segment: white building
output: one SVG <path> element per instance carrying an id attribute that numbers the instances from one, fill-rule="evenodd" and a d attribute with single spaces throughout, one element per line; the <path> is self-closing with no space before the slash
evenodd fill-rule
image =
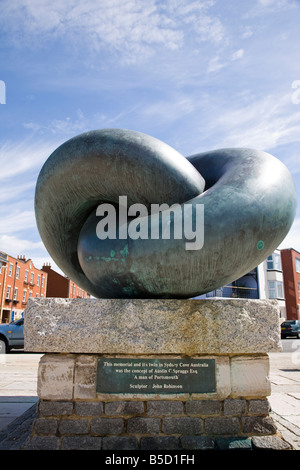
<path id="1" fill-rule="evenodd" d="M 280 317 L 285 320 L 286 316 L 286 309 L 284 289 L 283 276 L 280 250 L 275 250 L 265 261 L 258 266 L 258 277 L 259 299 L 274 299 L 278 300 L 280 311 Z"/>
<path id="2" fill-rule="evenodd" d="M 280 319 L 286 319 L 286 308 L 284 290 L 283 276 L 280 250 L 275 250 L 266 260 L 244 276 L 229 284 L 216 290 L 198 297 L 199 298 L 212 297 L 235 298 L 262 299 L 276 299 L 278 302 L 280 310 Z"/>

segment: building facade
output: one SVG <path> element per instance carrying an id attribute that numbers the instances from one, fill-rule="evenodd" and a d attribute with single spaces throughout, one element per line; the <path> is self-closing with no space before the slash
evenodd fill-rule
<path id="1" fill-rule="evenodd" d="M 35 267 L 31 259 L 26 259 L 24 256 L 16 258 L 0 252 L 0 323 L 8 323 L 22 317 L 25 308 L 30 297 L 46 297 L 47 274 Z"/>
<path id="2" fill-rule="evenodd" d="M 279 250 L 275 250 L 265 261 L 249 272 L 242 277 L 221 288 L 206 294 L 205 297 L 243 298 L 250 299 L 277 299 L 280 311 L 280 317 L 282 320 L 287 318 L 284 288 L 284 278 L 283 269 L 281 261 L 281 254 Z"/>
<path id="3" fill-rule="evenodd" d="M 258 299 L 259 297 L 258 272 L 258 268 L 254 268 L 253 270 L 246 274 L 242 277 L 230 283 L 225 286 L 215 290 L 206 294 L 206 297 L 214 297 L 235 298 Z"/>
<path id="4" fill-rule="evenodd" d="M 258 266 L 258 270 L 259 298 L 262 299 L 274 299 L 278 301 L 280 312 L 280 317 L 282 320 L 286 319 L 287 314 L 286 309 L 285 295 L 284 284 L 284 276 L 283 267 L 281 261 L 281 252 L 277 249 L 262 263 Z"/>
<path id="5" fill-rule="evenodd" d="M 281 250 L 281 256 L 284 275 L 284 284 L 286 304 L 286 320 L 296 320 L 300 318 L 300 252 L 292 248 L 288 249 Z"/>
<path id="6" fill-rule="evenodd" d="M 72 298 L 90 298 L 90 294 L 88 293 L 67 277 L 60 274 L 55 271 L 51 268 L 51 264 L 45 263 L 42 269 L 47 275 L 47 288 L 46 297 Z"/>

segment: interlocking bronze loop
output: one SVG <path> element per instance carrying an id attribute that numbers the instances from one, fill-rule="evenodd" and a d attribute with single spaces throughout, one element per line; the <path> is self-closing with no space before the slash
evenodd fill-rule
<path id="1" fill-rule="evenodd" d="M 232 282 L 253 269 L 278 247 L 291 228 L 296 212 L 296 191 L 292 177 L 285 165 L 272 155 L 258 150 L 237 148 L 215 150 L 191 156 L 186 158 L 166 144 L 145 134 L 124 129 L 104 129 L 84 133 L 69 140 L 56 149 L 44 164 L 37 182 L 35 198 L 35 210 L 38 229 L 45 246 L 54 261 L 68 277 L 96 297 L 105 298 L 188 298 L 208 292 Z M 137 222 L 149 227 L 148 237 L 121 237 L 118 217 L 116 221 L 117 236 L 100 239 L 97 233 L 98 216 L 97 209 L 102 204 L 110 205 L 118 216 L 121 210 L 120 197 L 126 198 L 127 206 L 142 205 L 150 212 Z M 196 229 L 202 231 L 204 237 L 202 245 L 187 249 L 187 239 L 178 237 L 171 229 L 169 239 L 162 236 L 162 211 L 159 218 L 149 210 L 154 204 L 171 206 L 170 224 L 175 225 L 176 216 L 181 215 L 183 226 L 187 221 L 195 232 L 195 215 L 201 206 L 204 214 L 202 227 L 196 224 Z M 126 226 L 128 230 L 133 219 L 129 214 Z M 160 233 L 158 238 L 151 237 L 151 233 Z"/>

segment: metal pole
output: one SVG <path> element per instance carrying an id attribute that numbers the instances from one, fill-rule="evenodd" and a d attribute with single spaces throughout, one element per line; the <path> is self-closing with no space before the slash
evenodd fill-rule
<path id="1" fill-rule="evenodd" d="M 0 318 L 1 324 L 2 322 L 3 312 L 4 296 L 5 292 L 5 288 L 7 272 L 7 262 L 4 267 L 4 265 L 1 266 L 5 269 L 5 273 L 3 277 L 2 295 L 1 302 L 1 311 Z"/>
<path id="2" fill-rule="evenodd" d="M 10 320 L 11 322 L 12 312 L 14 300 L 15 283 L 16 279 L 17 263 L 17 262 L 16 260 L 15 265 L 14 281 L 13 285 L 12 300 L 11 309 Z"/>

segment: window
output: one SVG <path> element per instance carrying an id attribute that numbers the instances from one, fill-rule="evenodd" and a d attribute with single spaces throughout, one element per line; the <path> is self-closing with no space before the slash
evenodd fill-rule
<path id="1" fill-rule="evenodd" d="M 6 295 L 6 299 L 10 299 L 10 294 L 11 288 L 9 285 L 7 288 Z"/>
<path id="2" fill-rule="evenodd" d="M 38 275 L 37 278 L 37 286 L 41 285 L 40 284 L 40 275 Z"/>
<path id="3" fill-rule="evenodd" d="M 17 266 L 16 271 L 16 279 L 19 279 L 20 272 L 20 268 L 21 267 Z"/>
<path id="4" fill-rule="evenodd" d="M 26 302 L 26 297 L 27 291 L 25 290 L 23 290 L 23 297 L 22 302 Z"/>
<path id="5" fill-rule="evenodd" d="M 269 281 L 269 298 L 272 299 L 277 299 L 275 298 L 283 299 L 284 297 L 283 286 L 283 282 L 279 281 Z"/>
<path id="6" fill-rule="evenodd" d="M 300 282 L 298 282 L 298 298 L 300 298 Z"/>
<path id="7" fill-rule="evenodd" d="M 280 298 L 284 298 L 283 285 L 283 283 L 279 281 L 277 281 L 277 297 Z"/>
<path id="8" fill-rule="evenodd" d="M 281 263 L 281 255 L 275 252 L 267 258 L 267 269 L 270 270 L 277 270 L 281 271 L 282 270 Z M 300 260 L 299 261 L 300 263 Z"/>
<path id="9" fill-rule="evenodd" d="M 44 277 L 42 277 L 42 288 L 44 288 Z"/>
<path id="10" fill-rule="evenodd" d="M 32 285 L 34 281 L 34 273 L 31 273 L 31 277 L 30 282 Z"/>
<path id="11" fill-rule="evenodd" d="M 16 301 L 17 300 L 18 288 L 15 288 L 14 291 L 14 295 L 13 300 Z"/>
<path id="12" fill-rule="evenodd" d="M 300 272 L 300 259 L 298 258 L 296 258 L 295 262 L 296 260 L 296 270 L 299 274 Z"/>
<path id="13" fill-rule="evenodd" d="M 28 270 L 25 271 L 25 276 L 24 281 L 27 282 L 28 282 Z"/>
<path id="14" fill-rule="evenodd" d="M 14 264 L 10 263 L 9 268 L 9 275 L 8 273 L 9 277 L 12 277 L 13 265 Z"/>

